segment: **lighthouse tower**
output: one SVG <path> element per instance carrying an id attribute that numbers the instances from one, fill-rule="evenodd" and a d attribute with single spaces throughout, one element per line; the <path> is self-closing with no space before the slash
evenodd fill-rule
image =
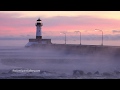
<path id="1" fill-rule="evenodd" d="M 42 38 L 41 28 L 44 25 L 41 23 L 41 19 L 40 18 L 37 20 L 37 23 L 35 25 L 36 26 L 36 39 L 29 39 L 29 42 L 25 45 L 25 47 L 31 47 L 31 46 L 35 46 L 36 48 L 37 46 L 41 46 L 42 47 L 42 44 L 43 46 L 45 45 L 50 45 L 50 44 L 53 44 L 51 43 L 51 39 L 44 39 Z M 43 45 L 43 44 L 45 44 Z"/>
<path id="2" fill-rule="evenodd" d="M 36 39 L 42 39 L 41 27 L 44 25 L 40 22 L 43 21 L 39 18 L 37 21 L 36 25 L 35 23 L 36 27 Z"/>

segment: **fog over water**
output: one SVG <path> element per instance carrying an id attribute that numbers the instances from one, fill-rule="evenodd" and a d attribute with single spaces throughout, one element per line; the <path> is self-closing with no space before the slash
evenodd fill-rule
<path id="1" fill-rule="evenodd" d="M 6 47 L 11 46 L 19 46 L 24 47 L 28 42 L 28 40 L 0 40 L 0 46 L 8 46 Z M 100 45 L 101 44 L 101 40 L 81 40 L 81 43 L 84 45 Z M 104 45 L 115 46 L 120 46 L 120 40 L 105 40 L 103 41 Z M 80 44 L 79 38 L 78 40 L 71 40 L 67 39 L 66 43 L 69 44 Z M 52 43 L 60 44 L 64 44 L 65 42 L 64 38 L 61 40 L 55 40 L 53 37 L 52 39 Z"/>
<path id="2" fill-rule="evenodd" d="M 83 70 L 85 73 L 90 72 L 94 73 L 94 72 L 98 71 L 101 73 L 106 72 L 113 73 L 115 70 L 120 71 L 120 58 L 119 54 L 120 52 L 117 48 L 109 50 L 110 49 L 102 49 L 101 51 L 97 51 L 95 54 L 93 50 L 89 48 L 87 52 L 85 48 L 81 49 L 81 53 L 77 51 L 73 50 L 67 51 L 64 49 L 63 50 L 57 49 L 48 48 L 48 49 L 30 48 L 26 48 L 20 44 L 19 45 L 20 41 L 17 46 L 17 42 L 15 45 L 16 46 L 7 46 L 7 43 L 6 46 L 0 46 L 0 68 L 1 70 L 8 69 L 22 68 L 37 69 L 44 71 L 50 71 L 60 73 L 64 73 L 68 75 L 72 75 L 73 74 L 73 70 Z M 25 40 L 24 44 L 26 42 Z"/>

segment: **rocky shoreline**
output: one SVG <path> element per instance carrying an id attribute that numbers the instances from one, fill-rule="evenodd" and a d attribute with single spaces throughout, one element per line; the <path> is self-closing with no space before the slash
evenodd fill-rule
<path id="1" fill-rule="evenodd" d="M 112 73 L 108 72 L 104 72 L 100 73 L 99 71 L 93 72 L 95 73 L 89 72 L 85 73 L 84 71 L 80 70 L 73 70 L 73 73 L 70 75 L 68 75 L 64 73 L 59 73 L 46 71 L 42 71 L 38 73 L 30 73 L 32 72 L 26 73 L 19 73 L 11 72 L 11 70 L 4 70 L 4 71 L 0 73 L 0 79 L 120 79 L 120 71 L 113 71 Z"/>

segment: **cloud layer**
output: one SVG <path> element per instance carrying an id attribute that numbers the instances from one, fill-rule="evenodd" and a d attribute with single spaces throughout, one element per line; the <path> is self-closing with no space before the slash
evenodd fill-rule
<path id="1" fill-rule="evenodd" d="M 110 39 L 118 39 L 120 38 L 119 36 L 120 24 L 120 20 L 113 19 L 109 19 L 94 17 L 92 16 L 83 15 L 79 16 L 64 16 L 46 17 L 46 18 L 41 16 L 42 22 L 43 20 L 43 25 L 42 30 L 44 37 L 49 37 L 47 36 L 54 37 L 58 36 L 58 38 L 61 37 L 64 37 L 64 35 L 59 36 L 61 35 L 58 34 L 63 31 L 68 31 L 81 30 L 82 34 L 84 38 L 88 38 L 99 39 L 101 35 L 102 34 L 98 32 L 94 32 L 94 29 L 98 28 L 103 30 L 105 36 L 103 37 Z M 10 13 L 2 13 L 1 11 L 0 16 L 0 38 L 2 38 L 2 39 L 7 37 L 10 38 L 17 38 L 15 37 L 24 38 L 30 38 L 35 37 L 36 28 L 35 25 L 36 21 L 38 17 L 28 18 L 16 18 L 20 16 L 20 14 Z M 73 36 L 75 37 L 79 35 L 77 35 L 72 33 L 70 34 L 69 32 L 70 37 Z M 82 32 L 82 31 L 86 30 L 89 32 Z M 117 34 L 119 35 L 116 35 Z"/>

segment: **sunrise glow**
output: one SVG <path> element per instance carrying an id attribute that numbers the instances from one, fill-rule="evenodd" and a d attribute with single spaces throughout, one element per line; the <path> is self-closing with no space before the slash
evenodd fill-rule
<path id="1" fill-rule="evenodd" d="M 93 31 L 97 28 L 103 30 L 105 36 L 106 35 L 119 35 L 120 31 L 120 11 L 0 11 L 0 37 L 8 37 L 13 36 L 17 37 L 28 36 L 35 36 L 35 26 L 36 20 L 40 17 L 43 23 L 42 31 L 45 36 L 59 36 L 59 33 L 65 31 L 66 31 L 70 34 L 76 35 L 75 34 L 71 32 L 73 32 L 77 30 L 81 31 L 82 35 L 100 35 L 101 33 Z"/>

